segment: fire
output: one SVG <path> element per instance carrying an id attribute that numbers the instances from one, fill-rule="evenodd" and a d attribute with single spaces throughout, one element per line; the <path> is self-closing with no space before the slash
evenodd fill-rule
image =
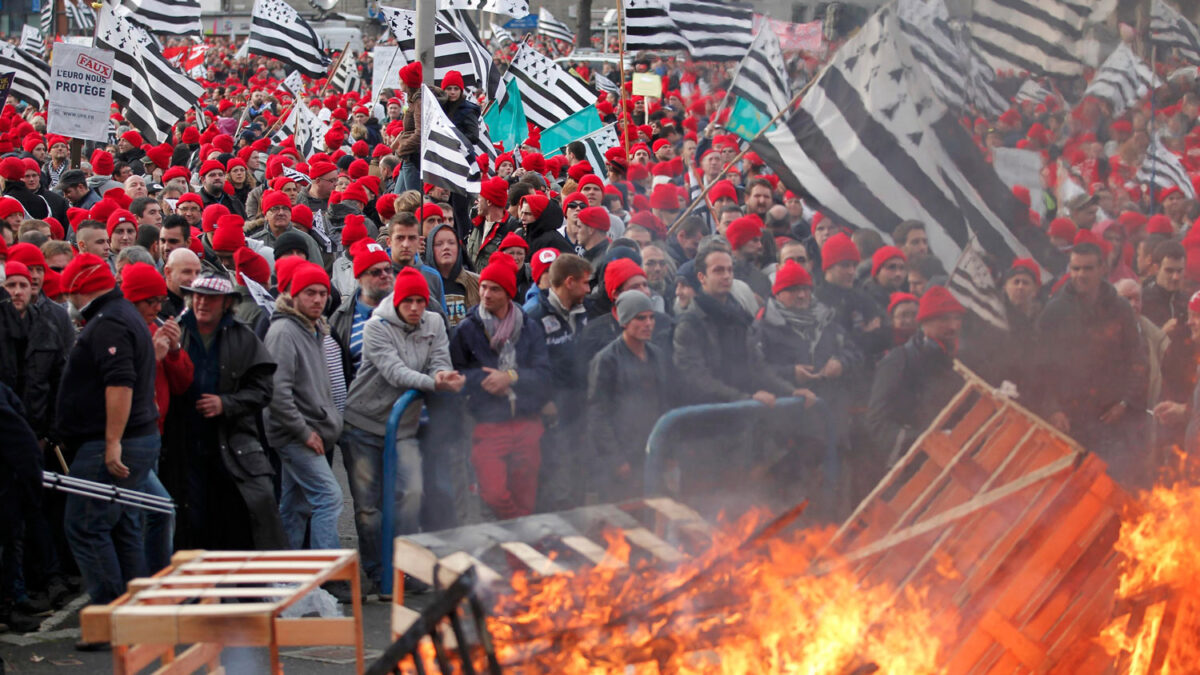
<path id="1" fill-rule="evenodd" d="M 918 674 L 938 672 L 939 632 L 918 591 L 864 585 L 848 568 L 822 564 L 827 573 L 813 574 L 813 562 L 833 532 L 813 530 L 765 539 L 760 546 L 748 547 L 743 544 L 763 519 L 761 515 L 744 518 L 735 526 L 718 531 L 710 550 L 673 570 L 632 563 L 630 546 L 622 536 L 609 535 L 608 555 L 620 563 L 542 578 L 519 575 L 512 580 L 514 592 L 499 599 L 489 622 L 505 672 L 569 675 L 611 673 L 741 674 L 750 673 L 825 674 L 867 672 Z"/>
<path id="2" fill-rule="evenodd" d="M 1178 477 L 1164 481 L 1151 490 L 1139 493 L 1136 505 L 1125 515 L 1115 550 L 1126 558 L 1116 598 L 1130 607 L 1130 611 L 1116 618 L 1102 633 L 1098 641 L 1112 657 L 1116 657 L 1119 675 L 1166 675 L 1172 673 L 1193 672 L 1200 661 L 1200 641 L 1197 584 L 1200 579 L 1200 486 L 1194 466 L 1188 472 L 1188 458 L 1177 452 L 1181 468 L 1175 472 Z"/>

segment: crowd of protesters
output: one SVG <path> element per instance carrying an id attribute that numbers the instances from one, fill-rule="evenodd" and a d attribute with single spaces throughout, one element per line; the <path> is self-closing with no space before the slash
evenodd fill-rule
<path id="1" fill-rule="evenodd" d="M 749 152 L 722 128 L 725 70 L 701 70 L 680 60 L 638 62 L 665 76 L 662 99 L 600 97 L 600 116 L 621 121 L 626 141 L 593 167 L 579 142 L 547 158 L 535 128 L 523 145 L 478 160 L 484 175 L 478 195 L 464 195 L 420 179 L 420 66 L 401 68 L 402 87 L 373 102 L 353 93 L 301 99 L 333 125 L 309 155 L 268 136 L 291 102 L 277 87 L 282 68 L 263 59 L 215 65 L 199 121 L 189 115 L 163 144 L 150 144 L 114 110 L 117 136 L 71 163 L 69 139 L 45 134 L 44 113 L 8 104 L 0 115 L 0 263 L 0 429 L 3 436 L 0 621 L 21 631 L 83 589 L 95 604 L 113 601 L 130 579 L 162 568 L 176 549 L 336 548 L 343 497 L 332 463 L 345 466 L 368 589 L 381 581 L 382 453 L 396 453 L 396 533 L 439 530 L 479 518 L 504 519 L 641 495 L 648 436 L 661 415 L 678 406 L 755 400 L 770 408 L 783 396 L 823 402 L 833 424 L 803 433 L 831 435 L 848 470 L 839 491 L 851 506 L 901 456 L 961 384 L 956 358 L 1103 457 L 1123 482 L 1142 485 L 1189 433 L 1200 333 L 1200 234 L 1192 225 L 1200 207 L 1176 188 L 1151 191 L 1135 177 L 1153 123 L 1190 168 L 1200 171 L 1199 90 L 1193 78 L 1173 80 L 1159 91 L 1155 118 L 1140 108 L 1118 117 L 1095 99 L 1070 108 L 1057 98 L 1017 105 L 996 120 L 968 119 L 982 151 L 1015 146 L 1044 153 L 1043 204 L 1013 188 L 1069 262 L 1058 278 L 1027 258 L 994 269 L 1008 321 L 1001 330 L 969 314 L 944 284 L 955 261 L 932 256 L 925 223 L 890 223 L 891 240 L 832 221 Z M 39 488 L 41 468 L 173 499 L 173 517 Z M 453 71 L 433 88 L 448 115 L 469 136 L 480 112 Z M 384 445 L 392 405 L 410 389 L 422 395 L 400 418 L 394 449 Z M 1057 200 L 1068 182 L 1081 186 L 1066 204 Z M 684 215 L 689 202 L 712 182 L 699 207 Z M 811 448 L 783 439 L 785 456 Z M 349 588 L 329 586 L 344 601 Z"/>

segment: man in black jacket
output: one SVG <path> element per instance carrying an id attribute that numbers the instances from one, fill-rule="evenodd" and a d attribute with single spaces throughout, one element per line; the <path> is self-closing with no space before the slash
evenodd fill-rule
<path id="1" fill-rule="evenodd" d="M 5 439 L 0 445 L 0 512 L 6 514 L 0 521 L 0 556 L 4 556 L 5 548 L 14 544 L 19 536 L 21 519 L 17 515 L 34 513 L 39 510 L 42 492 L 41 481 L 41 451 L 33 431 L 26 422 L 20 399 L 8 386 L 0 382 L 0 438 Z M 14 607 L 14 598 L 0 597 L 0 621 L 16 632 L 30 632 L 37 629 L 41 620 L 25 613 Z M 9 588 L 11 581 L 7 576 L 8 565 L 0 569 L 0 593 Z"/>
<path id="2" fill-rule="evenodd" d="M 57 400 L 57 427 L 70 463 L 71 476 L 132 489 L 141 485 L 158 460 L 160 443 L 157 425 L 158 413 L 155 401 L 155 358 L 150 333 L 136 308 L 122 296 L 107 264 L 95 255 L 81 253 L 61 274 L 65 294 L 86 323 L 68 358 Z M 147 574 L 142 539 L 142 514 L 135 508 L 72 495 L 67 500 L 65 521 L 68 540 L 93 604 L 106 604 L 124 592 L 128 580 Z"/>

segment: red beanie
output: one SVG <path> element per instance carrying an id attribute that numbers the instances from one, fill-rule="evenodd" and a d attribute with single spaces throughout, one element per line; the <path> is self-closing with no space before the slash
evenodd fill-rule
<path id="1" fill-rule="evenodd" d="M 114 169 L 114 161 L 111 153 L 98 149 L 93 152 L 90 161 L 94 175 L 102 176 L 111 176 Z"/>
<path id="2" fill-rule="evenodd" d="M 714 204 L 719 199 L 724 198 L 728 198 L 732 200 L 736 203 L 738 200 L 736 188 L 730 180 L 726 179 L 721 179 L 715 183 L 708 193 L 707 198 L 710 205 Z"/>
<path id="3" fill-rule="evenodd" d="M 1030 258 L 1020 258 L 1014 260 L 1011 267 L 1011 272 L 1021 272 L 1029 274 L 1036 286 L 1041 286 L 1041 281 L 1040 268 L 1036 262 Z"/>
<path id="4" fill-rule="evenodd" d="M 219 160 L 211 159 L 203 162 L 198 173 L 199 177 L 202 179 L 209 173 L 213 171 L 225 171 L 225 167 Z"/>
<path id="5" fill-rule="evenodd" d="M 219 219 L 223 216 L 230 215 L 229 209 L 223 205 L 219 204 L 212 204 L 204 208 L 201 221 L 202 228 L 204 232 L 213 232 L 216 228 Z"/>
<path id="6" fill-rule="evenodd" d="M 351 252 L 353 256 L 353 272 L 356 279 L 369 269 L 382 262 L 391 262 L 387 252 L 382 246 L 375 242 L 367 240 L 361 240 L 353 246 Z"/>
<path id="7" fill-rule="evenodd" d="M 263 213 L 265 214 L 273 208 L 282 206 L 291 209 L 292 205 L 291 201 L 287 194 L 280 191 L 272 190 L 265 193 L 262 198 L 261 207 Z"/>
<path id="8" fill-rule="evenodd" d="M 410 89 L 418 89 L 422 83 L 422 78 L 423 74 L 420 62 L 414 61 L 402 67 L 399 72 L 400 80 Z"/>
<path id="9" fill-rule="evenodd" d="M 610 229 L 611 223 L 608 211 L 603 207 L 588 207 L 581 210 L 578 215 L 579 222 L 590 228 L 606 232 Z"/>
<path id="10" fill-rule="evenodd" d="M 270 276 L 270 267 L 265 258 L 248 247 L 242 247 L 237 250 L 234 255 L 235 269 L 240 285 L 246 285 L 243 277 L 248 278 L 265 287 L 269 284 Z"/>
<path id="11" fill-rule="evenodd" d="M 943 286 L 930 286 L 919 300 L 918 322 L 922 322 L 948 315 L 964 315 L 966 311 L 962 304 L 956 299 L 948 289 Z"/>
<path id="12" fill-rule="evenodd" d="M 40 266 L 44 268 L 47 267 L 44 255 L 38 247 L 30 243 L 21 242 L 9 247 L 7 251 L 7 260 L 10 262 L 14 261 L 19 262 L 29 267 Z M 0 249 L 0 254 L 3 254 L 3 249 Z"/>
<path id="13" fill-rule="evenodd" d="M 650 198 L 650 205 L 652 209 L 667 210 L 673 211 L 681 209 L 678 192 L 675 186 L 669 183 L 661 183 L 653 188 Z"/>
<path id="14" fill-rule="evenodd" d="M 276 261 L 275 268 L 275 274 L 277 282 L 277 287 L 281 293 L 288 293 L 293 275 L 298 268 L 307 262 L 301 256 L 286 256 Z"/>
<path id="15" fill-rule="evenodd" d="M 540 174 L 546 173 L 546 163 L 543 155 L 536 153 L 529 153 L 524 155 L 522 162 L 522 169 Z"/>
<path id="16" fill-rule="evenodd" d="M 127 209 L 132 205 L 132 199 L 122 187 L 117 187 L 107 190 L 102 196 L 103 198 L 111 200 L 118 204 L 120 208 Z"/>
<path id="17" fill-rule="evenodd" d="M 557 249 L 551 248 L 543 248 L 536 252 L 532 257 L 530 264 L 534 284 L 538 283 L 541 277 L 550 267 L 554 261 L 558 258 L 560 253 Z"/>
<path id="18" fill-rule="evenodd" d="M 775 282 L 772 287 L 772 293 L 775 294 L 796 286 L 813 287 L 813 280 L 810 273 L 801 265 L 793 260 L 788 259 L 777 269 Z"/>
<path id="19" fill-rule="evenodd" d="M 909 302 L 915 303 L 919 303 L 918 297 L 910 293 L 900 292 L 895 292 L 890 295 L 890 299 L 886 314 L 891 315 L 894 310 L 901 304 Z"/>
<path id="20" fill-rule="evenodd" d="M 212 246 L 214 251 L 225 252 L 235 252 L 246 245 L 243 227 L 231 223 L 219 225 L 212 234 Z"/>
<path id="21" fill-rule="evenodd" d="M 16 261 L 8 261 L 4 266 L 6 278 L 22 276 L 32 283 L 32 276 L 28 267 L 23 263 Z"/>
<path id="22" fill-rule="evenodd" d="M 514 231 L 515 232 L 510 232 L 503 238 L 497 250 L 503 251 L 511 247 L 518 247 L 527 251 L 529 250 L 529 246 L 525 239 Z"/>
<path id="23" fill-rule="evenodd" d="M 1139 228 L 1148 224 L 1148 219 L 1143 214 L 1132 211 L 1123 211 L 1118 218 L 1118 222 L 1125 227 L 1128 234 L 1132 234 Z"/>
<path id="24" fill-rule="evenodd" d="M 123 209 L 118 209 L 109 215 L 106 222 L 107 235 L 111 238 L 115 229 L 119 224 L 126 223 L 131 223 L 136 229 L 138 225 L 136 217 L 130 212 Z"/>
<path id="25" fill-rule="evenodd" d="M 62 272 L 62 278 L 63 292 L 68 294 L 75 293 L 86 294 L 99 291 L 106 291 L 115 287 L 115 278 L 106 262 L 94 254 L 82 254 L 75 257 Z"/>
<path id="26" fill-rule="evenodd" d="M 409 297 L 418 296 L 422 298 L 428 303 L 430 294 L 428 283 L 423 274 L 413 267 L 405 267 L 396 275 L 394 289 L 392 294 L 394 306 L 399 307 L 402 301 Z"/>
<path id="27" fill-rule="evenodd" d="M 456 70 L 449 70 L 444 76 L 440 88 L 445 89 L 451 86 L 455 86 L 461 89 L 465 89 L 464 81 L 460 72 Z"/>
<path id="28" fill-rule="evenodd" d="M 507 254 L 498 251 L 491 256 L 488 264 L 480 274 L 480 281 L 490 281 L 500 286 L 508 295 L 510 300 L 517 295 L 517 284 L 516 280 L 517 266 L 513 258 Z"/>
<path id="29" fill-rule="evenodd" d="M 489 203 L 497 207 L 506 208 L 508 200 L 508 184 L 506 179 L 497 176 L 486 180 L 482 181 L 480 191 L 481 196 Z"/>
<path id="30" fill-rule="evenodd" d="M 152 264 L 141 262 L 125 265 L 121 272 L 121 290 L 126 299 L 133 303 L 150 298 L 167 296 L 167 288 L 165 280 Z"/>
<path id="31" fill-rule="evenodd" d="M 322 266 L 311 262 L 304 262 L 293 271 L 290 284 L 291 294 L 294 295 L 311 286 L 318 285 L 322 286 L 328 291 L 330 287 L 329 277 Z"/>
<path id="32" fill-rule="evenodd" d="M 604 280 L 606 293 L 610 299 L 615 301 L 621 287 L 625 283 L 631 278 L 640 275 L 645 277 L 645 273 L 640 265 L 632 259 L 624 258 L 618 258 L 608 263 L 604 270 Z"/>
<path id="33" fill-rule="evenodd" d="M 307 230 L 311 230 L 313 225 L 313 214 L 311 208 L 304 204 L 297 204 L 292 207 L 291 214 L 291 221 L 296 224 Z"/>
<path id="34" fill-rule="evenodd" d="M 738 250 L 751 241 L 761 236 L 762 230 L 762 225 L 760 220 L 756 218 L 748 216 L 744 216 L 734 220 L 727 228 L 725 235 L 734 251 Z"/>
<path id="35" fill-rule="evenodd" d="M 1051 221 L 1048 228 L 1048 233 L 1051 238 L 1056 238 L 1068 241 L 1073 241 L 1076 235 L 1077 227 L 1069 218 L 1059 217 Z"/>
<path id="36" fill-rule="evenodd" d="M 316 161 L 310 164 L 307 176 L 313 181 L 329 173 L 338 171 L 337 166 L 331 162 L 327 161 Z"/>
<path id="37" fill-rule="evenodd" d="M 1147 220 L 1147 234 L 1161 234 L 1173 237 L 1175 233 L 1174 228 L 1170 220 L 1166 215 L 1160 214 L 1156 214 Z"/>
<path id="38" fill-rule="evenodd" d="M 360 214 L 348 214 L 345 218 L 345 223 L 341 233 L 341 243 L 343 247 L 348 247 L 358 240 L 366 238 L 370 235 L 364 221 L 364 216 Z"/>
<path id="39" fill-rule="evenodd" d="M 843 232 L 839 232 L 827 239 L 821 250 L 822 262 L 822 271 L 826 271 L 839 263 L 849 261 L 857 264 L 861 261 L 860 253 L 850 237 Z"/>
<path id="40" fill-rule="evenodd" d="M 391 193 L 384 193 L 377 198 L 375 204 L 377 212 L 384 222 L 390 221 L 395 214 L 394 201 L 398 195 Z"/>
<path id="41" fill-rule="evenodd" d="M 899 258 L 903 261 L 907 261 L 907 257 L 902 250 L 894 246 L 884 246 L 876 250 L 872 257 L 872 262 L 871 277 L 876 276 L 885 264 L 889 261 L 895 258 Z"/>
<path id="42" fill-rule="evenodd" d="M 587 160 L 583 160 L 569 167 L 567 171 L 568 177 L 574 180 L 578 181 L 585 176 L 592 174 L 593 169 L 591 165 Z"/>

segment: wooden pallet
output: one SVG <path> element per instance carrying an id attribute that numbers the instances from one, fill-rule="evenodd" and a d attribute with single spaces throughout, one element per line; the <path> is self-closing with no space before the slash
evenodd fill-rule
<path id="1" fill-rule="evenodd" d="M 1114 620 L 1111 625 L 1123 638 L 1116 646 L 1120 649 L 1115 657 L 1101 650 L 1095 650 L 1091 655 L 1096 664 L 1094 672 L 1110 675 L 1134 675 L 1168 673 L 1195 673 L 1200 671 L 1200 663 L 1196 663 L 1197 640 L 1200 635 L 1200 595 L 1193 589 L 1161 587 L 1118 602 L 1114 610 Z"/>
<path id="2" fill-rule="evenodd" d="M 627 563 L 610 557 L 603 533 L 619 533 L 631 547 L 631 560 L 674 565 L 706 548 L 711 542 L 711 527 L 693 509 L 667 498 L 652 498 L 613 504 L 598 505 L 498 522 L 477 524 L 434 533 L 400 536 L 395 541 L 392 629 L 394 641 L 416 621 L 417 613 L 404 606 L 403 592 L 405 575 L 431 585 L 435 584 L 444 588 L 473 566 L 482 586 L 493 592 L 504 593 L 513 574 L 522 571 L 541 577 L 598 566 L 623 566 Z"/>
<path id="3" fill-rule="evenodd" d="M 281 673 L 279 646 L 351 645 L 355 647 L 358 673 L 364 669 L 363 639 L 358 556 L 355 550 L 240 552 L 192 550 L 175 553 L 169 566 L 152 577 L 130 581 L 127 592 L 108 605 L 87 607 L 80 614 L 83 641 L 112 643 L 115 675 L 133 675 L 159 661 L 162 666 L 153 672 L 163 674 L 191 673 L 206 667 L 208 672 L 222 672 L 219 655 L 228 646 L 269 647 L 271 673 Z M 353 616 L 334 618 L 281 618 L 282 612 L 325 581 L 350 581 L 353 599 Z M 176 645 L 191 646 L 176 655 Z"/>
<path id="4" fill-rule="evenodd" d="M 829 564 L 849 565 L 868 583 L 891 583 L 899 591 L 906 586 L 926 590 L 927 606 L 942 613 L 936 625 L 953 627 L 943 654 L 945 672 L 962 675 L 1062 672 L 1085 673 L 1078 669 L 1078 641 L 1093 638 L 1108 621 L 1119 574 L 1114 548 L 1127 495 L 1106 475 L 1104 463 L 1015 402 L 995 394 L 989 385 L 959 364 L 955 366 L 966 382 L 929 428 L 837 532 L 830 546 Z"/>

